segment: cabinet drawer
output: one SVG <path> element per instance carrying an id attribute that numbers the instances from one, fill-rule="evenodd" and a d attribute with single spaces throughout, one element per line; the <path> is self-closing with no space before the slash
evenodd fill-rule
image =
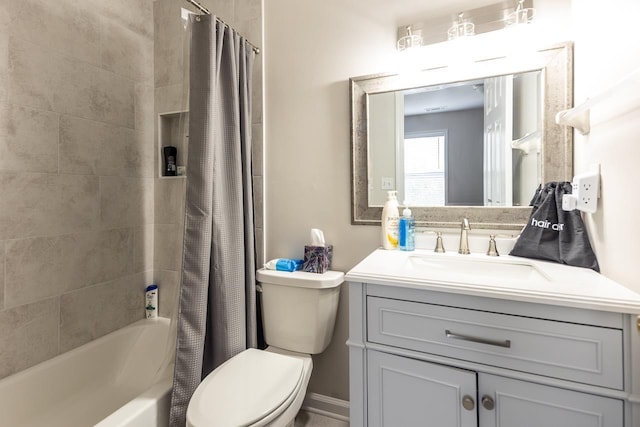
<path id="1" fill-rule="evenodd" d="M 622 330 L 531 318 L 450 307 L 373 297 L 369 296 L 367 300 L 367 338 L 370 342 L 398 347 L 510 369 L 617 389 L 623 389 Z"/>

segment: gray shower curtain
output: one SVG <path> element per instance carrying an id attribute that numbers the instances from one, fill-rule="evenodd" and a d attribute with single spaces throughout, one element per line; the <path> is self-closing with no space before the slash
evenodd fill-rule
<path id="1" fill-rule="evenodd" d="M 249 347 L 257 347 L 255 279 L 255 257 L 251 152 L 251 77 L 255 53 L 241 36 L 223 23 L 208 15 L 192 15 L 191 20 L 189 107 L 189 135 L 184 250 L 178 316 L 175 366 L 170 418 L 171 426 L 184 426 L 188 403 L 194 391 L 204 377 L 224 361 Z"/>

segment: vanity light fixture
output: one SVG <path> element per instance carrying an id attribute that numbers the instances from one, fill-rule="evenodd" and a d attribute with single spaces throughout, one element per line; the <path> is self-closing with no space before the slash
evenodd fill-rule
<path id="1" fill-rule="evenodd" d="M 475 27 L 474 23 L 463 17 L 464 13 L 460 12 L 458 18 L 447 31 L 448 40 L 453 40 L 462 37 L 472 36 L 475 35 Z"/>
<path id="2" fill-rule="evenodd" d="M 420 47 L 422 46 L 422 37 L 418 34 L 413 34 L 411 26 L 410 25 L 405 27 L 405 35 L 399 38 L 397 42 L 397 50 L 402 51 L 409 48 Z"/>
<path id="3" fill-rule="evenodd" d="M 513 12 L 509 14 L 505 20 L 505 27 L 522 24 L 527 24 L 531 22 L 535 15 L 536 10 L 532 7 L 529 8 L 524 5 L 525 0 L 519 0 L 518 4 Z"/>
<path id="4" fill-rule="evenodd" d="M 451 14 L 451 10 L 443 15 L 431 17 L 425 21 L 406 22 L 397 28 L 397 49 L 401 51 L 409 47 L 417 46 L 426 46 L 464 37 L 501 30 L 507 27 L 527 27 L 519 24 L 530 23 L 537 14 L 533 4 L 538 0 L 498 0 L 494 3 L 472 9 L 464 9 L 463 13 Z M 413 36 L 419 37 L 419 42 Z"/>

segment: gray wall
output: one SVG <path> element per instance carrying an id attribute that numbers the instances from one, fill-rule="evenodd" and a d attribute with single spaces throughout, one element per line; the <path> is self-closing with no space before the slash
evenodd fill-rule
<path id="1" fill-rule="evenodd" d="M 0 2 L 0 201 L 0 343 L 0 378 L 10 375 L 143 317 L 143 287 L 152 281 L 154 208 L 153 203 L 154 170 L 153 123 L 153 25 L 151 0 L 73 1 L 24 0 Z"/>
<path id="2" fill-rule="evenodd" d="M 446 199 L 447 205 L 460 205 L 464 206 L 483 205 L 483 153 L 484 115 L 483 108 L 458 111 L 409 116 L 405 118 L 405 135 L 417 132 L 426 132 L 440 130 L 446 130 L 448 135 L 447 142 L 447 195 Z"/>

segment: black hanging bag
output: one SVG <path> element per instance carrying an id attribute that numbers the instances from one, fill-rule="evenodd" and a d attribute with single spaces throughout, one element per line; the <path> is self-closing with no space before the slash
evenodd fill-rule
<path id="1" fill-rule="evenodd" d="M 520 236 L 509 255 L 553 261 L 568 265 L 589 268 L 599 272 L 599 266 L 595 255 L 590 244 L 589 239 L 580 214 L 579 210 L 566 211 L 562 210 L 562 198 L 564 194 L 570 194 L 572 190 L 571 183 L 567 182 L 550 182 L 538 188 L 530 204 L 533 206 L 531 215 Z"/>

